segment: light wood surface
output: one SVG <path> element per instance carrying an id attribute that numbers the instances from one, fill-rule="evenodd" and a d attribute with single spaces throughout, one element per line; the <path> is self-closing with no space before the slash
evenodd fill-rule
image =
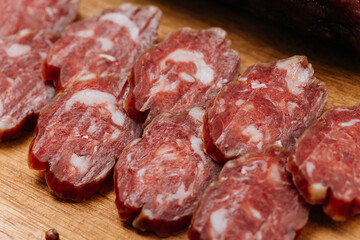
<path id="1" fill-rule="evenodd" d="M 0 143 L 0 239 L 45 239 L 45 231 L 51 228 L 56 228 L 62 239 L 80 240 L 85 239 L 158 239 L 155 235 L 148 233 L 140 233 L 123 223 L 119 220 L 114 202 L 115 196 L 112 185 L 112 179 L 108 180 L 102 190 L 87 201 L 80 203 L 73 203 L 60 200 L 51 193 L 45 182 L 43 173 L 38 171 L 30 170 L 27 165 L 27 156 L 29 144 L 34 135 L 29 130 L 18 140 Z M 232 47 L 240 52 L 241 58 L 241 73 L 247 67 L 257 62 L 267 62 L 297 54 L 306 55 L 315 68 L 316 76 L 327 84 L 329 92 L 329 98 L 325 109 L 341 104 L 352 105 L 360 101 L 360 60 L 347 49 L 338 49 L 323 42 L 317 42 L 280 28 L 274 24 L 266 22 L 240 10 L 220 2 L 185 0 L 170 1 L 166 0 L 135 0 L 131 2 L 142 4 L 152 4 L 162 8 L 163 16 L 159 31 L 160 40 L 172 30 L 185 26 L 196 28 L 206 28 L 216 26 L 224 28 L 233 42 Z M 334 222 L 323 214 L 320 207 L 316 207 L 311 210 L 310 219 L 298 240 L 351 240 L 360 239 L 360 217 L 354 217 L 345 222 Z M 125 1 L 109 0 L 81 0 L 78 19 L 89 17 L 103 9 L 119 5 Z M 167 239 L 186 239 L 186 229 Z"/>

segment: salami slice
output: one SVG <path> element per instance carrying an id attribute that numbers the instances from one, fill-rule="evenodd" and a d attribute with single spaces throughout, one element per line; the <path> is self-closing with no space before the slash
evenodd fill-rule
<path id="1" fill-rule="evenodd" d="M 6 36 L 18 33 L 21 30 L 28 29 L 33 31 L 48 30 L 60 32 L 70 23 L 75 19 L 78 7 L 78 0 L 0 0 L 0 37 Z"/>
<path id="2" fill-rule="evenodd" d="M 142 139 L 136 139 L 123 151 L 115 167 L 114 180 L 116 195 L 116 203 L 120 218 L 131 223 L 134 227 L 143 231 L 150 230 L 161 236 L 166 236 L 180 229 L 189 224 L 193 210 L 203 191 L 218 175 L 220 166 L 215 163 L 205 154 L 201 137 L 202 133 L 204 108 L 196 107 L 189 110 L 182 110 L 178 112 L 167 112 L 160 115 L 151 122 L 144 130 Z"/>
<path id="3" fill-rule="evenodd" d="M 0 140 L 15 138 L 20 135 L 23 125 L 27 120 L 37 116 L 41 108 L 50 101 L 54 94 L 53 87 L 46 85 L 41 75 L 40 68 L 48 50 L 58 37 L 56 34 L 47 32 L 38 32 L 22 31 L 20 34 L 0 39 L 0 132 Z"/>
<path id="4" fill-rule="evenodd" d="M 131 79 L 131 89 L 125 107 L 130 116 L 137 119 L 144 119 L 147 114 L 145 125 L 151 121 L 155 116 L 165 111 L 176 111 L 183 108 L 187 108 L 199 103 L 205 103 L 215 96 L 225 83 L 235 80 L 239 72 L 239 55 L 235 50 L 229 49 L 231 41 L 226 38 L 226 32 L 219 28 L 212 28 L 205 30 L 193 30 L 189 28 L 183 28 L 168 35 L 164 41 L 145 52 L 136 62 L 134 69 L 134 73 Z"/>
<path id="5" fill-rule="evenodd" d="M 66 29 L 61 38 L 50 50 L 43 71 L 44 79 L 53 81 L 55 86 L 60 90 L 65 88 L 72 84 L 76 79 L 84 80 L 93 78 L 97 76 L 104 76 L 112 74 L 126 74 L 130 72 L 135 60 L 140 53 L 152 45 L 157 37 L 157 29 L 160 21 L 161 11 L 157 8 L 153 6 L 136 6 L 129 4 L 123 4 L 117 8 L 105 10 L 93 17 L 73 24 Z"/>
<path id="6" fill-rule="evenodd" d="M 128 91 L 127 78 L 115 76 L 93 79 L 83 82 L 78 82 L 64 92 L 57 94 L 53 101 L 43 109 L 39 117 L 36 132 L 36 136 L 30 147 L 29 160 L 29 167 L 36 169 L 46 169 L 46 181 L 50 188 L 61 198 L 79 201 L 86 199 L 99 190 L 104 181 L 111 171 L 124 147 L 132 140 L 140 136 L 141 128 L 138 123 L 127 117 L 122 107 L 125 95 Z"/>
<path id="7" fill-rule="evenodd" d="M 306 128 L 312 124 L 318 117 L 327 99 L 327 91 L 325 85 L 313 76 L 314 69 L 304 56 L 295 56 L 290 58 L 271 63 L 259 63 L 249 68 L 240 76 L 238 80 L 228 84 L 221 91 L 208 105 L 205 116 L 204 131 L 204 139 L 207 152 L 218 162 L 223 162 L 249 152 L 260 151 L 273 144 L 287 148 L 291 147 Z"/>
<path id="8" fill-rule="evenodd" d="M 295 239 L 305 225 L 308 219 L 309 208 L 304 200 L 298 193 L 294 185 L 291 180 L 291 175 L 286 172 L 285 165 L 288 154 L 276 147 L 277 148 L 269 148 L 263 153 L 254 153 L 245 155 L 235 160 L 227 162 L 224 166 L 217 181 L 210 185 L 204 193 L 194 213 L 188 235 L 190 240 L 201 239 L 217 239 L 268 240 L 272 239 L 281 240 L 286 240 Z"/>
<path id="9" fill-rule="evenodd" d="M 344 220 L 352 215 L 360 213 L 360 125 L 360 104 L 354 107 L 347 107 L 341 106 L 330 109 L 312 126 L 307 130 L 304 133 L 298 141 L 288 161 L 287 166 L 300 193 L 304 196 L 306 201 L 312 204 L 323 204 L 323 211 L 335 220 Z"/>

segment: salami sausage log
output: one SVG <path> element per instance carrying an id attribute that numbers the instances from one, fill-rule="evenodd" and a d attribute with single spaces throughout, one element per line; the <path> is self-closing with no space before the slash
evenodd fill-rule
<path id="1" fill-rule="evenodd" d="M 226 37 L 226 32 L 219 28 L 213 28 L 205 30 L 193 30 L 189 28 L 184 28 L 169 34 L 164 41 L 145 52 L 135 63 L 133 76 L 130 82 L 130 92 L 125 107 L 130 116 L 137 119 L 144 119 L 147 115 L 147 118 L 144 125 L 148 124 L 155 116 L 165 111 L 176 111 L 183 108 L 187 108 L 194 105 L 208 102 L 222 87 L 226 83 L 236 79 L 239 72 L 239 55 L 235 50 L 229 49 L 231 42 Z"/>
<path id="2" fill-rule="evenodd" d="M 108 77 L 91 79 L 83 82 L 79 81 L 64 92 L 57 94 L 53 101 L 43 109 L 39 117 L 36 132 L 36 136 L 30 146 L 29 159 L 29 166 L 34 169 L 42 170 L 46 169 L 46 181 L 50 188 L 61 198 L 80 201 L 92 196 L 100 188 L 112 169 L 118 157 L 127 143 L 141 135 L 141 126 L 128 117 L 122 107 L 124 96 L 128 92 L 127 79 L 116 76 Z"/>
<path id="3" fill-rule="evenodd" d="M 327 91 L 325 85 L 313 76 L 314 69 L 304 56 L 295 56 L 290 58 L 271 63 L 259 63 L 249 68 L 241 75 L 237 81 L 227 84 L 209 104 L 206 110 L 204 128 L 204 139 L 207 152 L 218 162 L 223 162 L 249 152 L 260 151 L 273 144 L 287 148 L 291 147 L 306 128 L 312 124 L 318 117 L 327 99 Z"/>
<path id="4" fill-rule="evenodd" d="M 114 180 L 116 195 L 116 203 L 120 218 L 131 223 L 134 227 L 143 231 L 150 230 L 161 236 L 166 236 L 180 229 L 189 224 L 193 210 L 203 191 L 218 175 L 220 167 L 207 156 L 203 148 L 202 134 L 204 107 L 195 107 L 188 110 L 183 110 L 176 112 L 166 112 L 155 118 L 144 130 L 142 139 L 137 139 L 128 145 L 121 155 L 114 171 Z"/>
<path id="5" fill-rule="evenodd" d="M 360 212 L 360 124 L 360 103 L 357 106 L 351 107 L 340 106 L 332 108 L 322 115 L 316 123 L 307 130 L 304 133 L 298 141 L 288 161 L 287 166 L 300 193 L 304 196 L 306 201 L 312 204 L 323 204 L 323 211 L 335 220 L 344 220 L 349 217 Z"/>
<path id="6" fill-rule="evenodd" d="M 78 0 L 0 0 L 0 37 L 2 37 L 18 33 L 20 31 L 26 29 L 34 31 L 45 30 L 60 32 L 70 23 L 75 19 L 78 7 Z"/>
<path id="7" fill-rule="evenodd" d="M 188 232 L 189 239 L 193 240 L 198 239 L 214 239 L 270 240 L 288 240 L 295 239 L 308 220 L 308 215 L 309 209 L 304 199 L 300 196 L 291 180 L 291 176 L 285 169 L 286 160 L 288 153 L 280 150 L 277 146 L 273 148 L 269 148 L 263 153 L 252 153 L 226 163 L 223 168 L 218 179 L 207 188 L 195 210 L 190 228 Z"/>
<path id="8" fill-rule="evenodd" d="M 20 135 L 22 128 L 25 123 L 38 115 L 42 107 L 46 105 L 54 95 L 54 91 L 53 87 L 46 85 L 44 80 L 41 75 L 41 65 L 45 57 L 48 50 L 58 37 L 56 34 L 48 32 L 32 32 L 25 30 L 16 35 L 7 37 L 0 40 L 0 140 L 15 138 Z"/>
<path id="9" fill-rule="evenodd" d="M 111 74 L 126 74 L 130 72 L 135 60 L 140 53 L 152 45 L 157 37 L 157 29 L 160 21 L 161 11 L 157 8 L 153 6 L 137 6 L 129 4 L 124 4 L 116 8 L 106 10 L 91 18 L 80 21 L 69 26 L 62 35 L 60 40 L 52 47 L 49 53 L 43 69 L 43 74 L 46 80 L 53 81 L 55 86 L 60 90 L 65 88 L 72 84 L 76 79 L 84 80 L 93 78 L 97 76 L 105 76 Z"/>

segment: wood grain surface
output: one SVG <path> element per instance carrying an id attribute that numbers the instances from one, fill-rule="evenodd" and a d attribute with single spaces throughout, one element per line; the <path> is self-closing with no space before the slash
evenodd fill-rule
<path id="1" fill-rule="evenodd" d="M 92 239 L 159 239 L 154 234 L 138 232 L 119 220 L 114 202 L 115 197 L 112 179 L 108 179 L 103 189 L 87 201 L 80 203 L 67 202 L 59 199 L 51 193 L 45 182 L 43 172 L 30 170 L 27 165 L 27 156 L 29 143 L 34 136 L 32 132 L 26 131 L 18 140 L 0 143 L 0 239 L 45 239 L 45 232 L 50 228 L 56 228 L 60 234 L 62 240 L 69 239 L 73 240 Z M 290 29 L 283 29 L 276 25 L 220 2 L 202 1 L 134 0 L 133 3 L 150 4 L 160 7 L 163 12 L 163 16 L 159 31 L 159 38 L 163 39 L 166 34 L 180 27 L 206 28 L 217 26 L 225 29 L 233 43 L 232 47 L 240 52 L 241 58 L 241 72 L 249 66 L 257 62 L 267 62 L 297 54 L 306 55 L 314 67 L 316 77 L 325 82 L 329 91 L 329 98 L 325 109 L 341 104 L 352 105 L 360 101 L 360 59 L 350 50 L 345 48 L 341 49 L 323 42 L 315 41 L 308 37 L 302 37 Z M 354 240 L 360 239 L 360 217 L 354 217 L 345 222 L 334 222 L 323 214 L 320 207 L 312 207 L 310 219 L 298 240 Z M 114 7 L 125 1 L 118 0 L 81 0 L 78 19 L 87 18 L 108 7 Z M 186 229 L 167 239 L 186 239 Z"/>

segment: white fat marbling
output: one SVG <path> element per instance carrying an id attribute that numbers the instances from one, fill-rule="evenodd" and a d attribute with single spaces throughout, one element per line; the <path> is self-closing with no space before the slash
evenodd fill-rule
<path id="1" fill-rule="evenodd" d="M 108 51 L 112 49 L 114 45 L 114 43 L 110 40 L 106 38 L 98 38 L 98 40 L 101 44 L 101 49 L 104 51 Z"/>
<path id="2" fill-rule="evenodd" d="M 263 134 L 255 127 L 256 126 L 252 124 L 248 126 L 242 131 L 242 133 L 243 135 L 248 137 L 250 138 L 249 141 L 255 143 L 259 143 L 263 138 Z"/>
<path id="3" fill-rule="evenodd" d="M 201 122 L 203 122 L 203 118 L 205 113 L 205 110 L 203 108 L 199 107 L 195 107 L 193 108 L 189 111 L 189 115 L 195 119 Z"/>
<path id="4" fill-rule="evenodd" d="M 70 162 L 81 174 L 83 174 L 88 170 L 89 166 L 88 157 L 84 156 L 81 156 L 81 157 L 74 153 L 71 157 Z"/>
<path id="5" fill-rule="evenodd" d="M 185 199 L 186 201 L 186 199 L 191 196 L 193 188 L 193 184 L 190 185 L 187 191 L 185 190 L 185 186 L 183 182 L 181 185 L 174 194 L 170 194 L 166 196 L 166 200 L 169 201 L 174 201 L 174 200 L 178 201 L 179 205 L 181 205 Z"/>
<path id="6" fill-rule="evenodd" d="M 89 29 L 85 30 L 83 30 L 76 33 L 76 36 L 85 38 L 89 38 L 94 36 L 95 34 L 93 30 Z"/>
<path id="7" fill-rule="evenodd" d="M 273 164 L 272 164 L 269 169 L 268 174 L 269 175 L 267 175 L 270 181 L 276 183 L 274 184 L 279 183 L 283 182 L 281 180 L 281 178 L 280 170 L 278 166 L 279 165 Z"/>
<path id="8" fill-rule="evenodd" d="M 258 219 L 262 219 L 262 216 L 260 212 L 252 207 L 250 207 L 248 208 L 252 216 L 253 216 Z"/>
<path id="9" fill-rule="evenodd" d="M 79 80 L 77 81 L 85 81 L 96 78 L 97 77 L 96 74 L 92 73 L 87 74 L 83 75 L 77 79 Z"/>
<path id="10" fill-rule="evenodd" d="M 235 105 L 239 107 L 240 106 L 245 102 L 244 100 L 240 99 L 236 101 L 235 104 Z"/>
<path id="11" fill-rule="evenodd" d="M 303 87 L 305 86 L 311 81 L 313 73 L 313 69 L 309 63 L 309 67 L 305 68 L 302 65 L 297 57 L 293 57 L 288 59 L 280 61 L 276 64 L 276 67 L 287 71 L 286 76 L 286 78 L 287 86 L 290 92 L 296 95 L 302 94 L 303 92 Z"/>
<path id="12" fill-rule="evenodd" d="M 203 144 L 202 139 L 195 136 L 191 136 L 190 140 L 191 144 L 191 148 L 193 149 L 195 153 L 199 155 L 202 159 L 206 159 L 206 157 L 203 150 Z"/>
<path id="13" fill-rule="evenodd" d="M 352 126 L 357 123 L 360 123 L 360 119 L 353 119 L 347 122 L 343 122 L 339 124 L 340 126 L 345 127 Z"/>
<path id="14" fill-rule="evenodd" d="M 131 36 L 131 37 L 134 41 L 138 41 L 139 35 L 139 30 L 136 24 L 132 21 L 126 16 L 120 13 L 110 13 L 106 14 L 100 18 L 100 21 L 108 20 L 113 22 L 114 23 L 127 28 Z"/>
<path id="15" fill-rule="evenodd" d="M 197 79 L 206 85 L 210 84 L 214 79 L 214 71 L 204 60 L 204 56 L 201 52 L 185 50 L 183 49 L 178 49 L 173 52 L 169 54 L 166 58 L 161 61 L 160 66 L 161 69 L 165 69 L 166 65 L 166 62 L 169 60 L 176 62 L 191 62 L 195 64 L 197 68 L 197 70 L 194 76 Z M 185 80 L 185 81 L 189 81 L 190 79 L 188 75 Z M 181 73 L 179 73 L 180 78 L 181 77 Z"/>
<path id="16" fill-rule="evenodd" d="M 213 212 L 210 217 L 210 220 L 215 236 L 218 236 L 222 234 L 226 230 L 227 226 L 228 219 L 227 218 L 227 210 L 223 208 L 219 208 L 219 209 Z"/>
<path id="17" fill-rule="evenodd" d="M 110 139 L 114 140 L 118 138 L 120 136 L 121 132 L 117 129 L 115 129 L 112 134 L 111 133 Z"/>
<path id="18" fill-rule="evenodd" d="M 106 54 L 99 54 L 99 58 L 100 57 L 104 58 L 112 62 L 116 61 L 116 58 L 110 55 Z"/>
<path id="19" fill-rule="evenodd" d="M 31 51 L 31 47 L 27 45 L 19 44 L 16 43 L 12 45 L 9 48 L 5 49 L 6 53 L 9 57 L 18 57 L 28 53 Z"/>
<path id="20" fill-rule="evenodd" d="M 112 95 L 108 93 L 103 92 L 96 90 L 89 89 L 85 89 L 74 94 L 67 102 L 65 106 L 65 110 L 68 111 L 70 110 L 72 106 L 76 103 L 81 103 L 89 106 L 102 105 L 110 112 L 112 121 L 116 124 L 116 125 L 121 126 L 124 124 L 125 120 L 125 116 L 122 112 L 117 109 L 116 104 L 116 98 Z"/>
<path id="21" fill-rule="evenodd" d="M 251 83 L 251 88 L 255 89 L 262 88 L 267 88 L 267 85 L 265 83 L 261 83 L 261 84 L 257 81 L 255 81 Z"/>
<path id="22" fill-rule="evenodd" d="M 309 190 L 310 195 L 311 199 L 310 198 L 310 203 L 318 203 L 320 199 L 321 202 L 324 198 L 325 199 L 327 192 L 327 187 L 325 186 L 321 183 L 315 183 L 311 185 L 310 185 L 308 190 Z"/>
<path id="23" fill-rule="evenodd" d="M 312 177 L 312 173 L 315 168 L 315 167 L 314 163 L 310 162 L 307 162 L 306 165 L 306 171 L 309 177 Z"/>

